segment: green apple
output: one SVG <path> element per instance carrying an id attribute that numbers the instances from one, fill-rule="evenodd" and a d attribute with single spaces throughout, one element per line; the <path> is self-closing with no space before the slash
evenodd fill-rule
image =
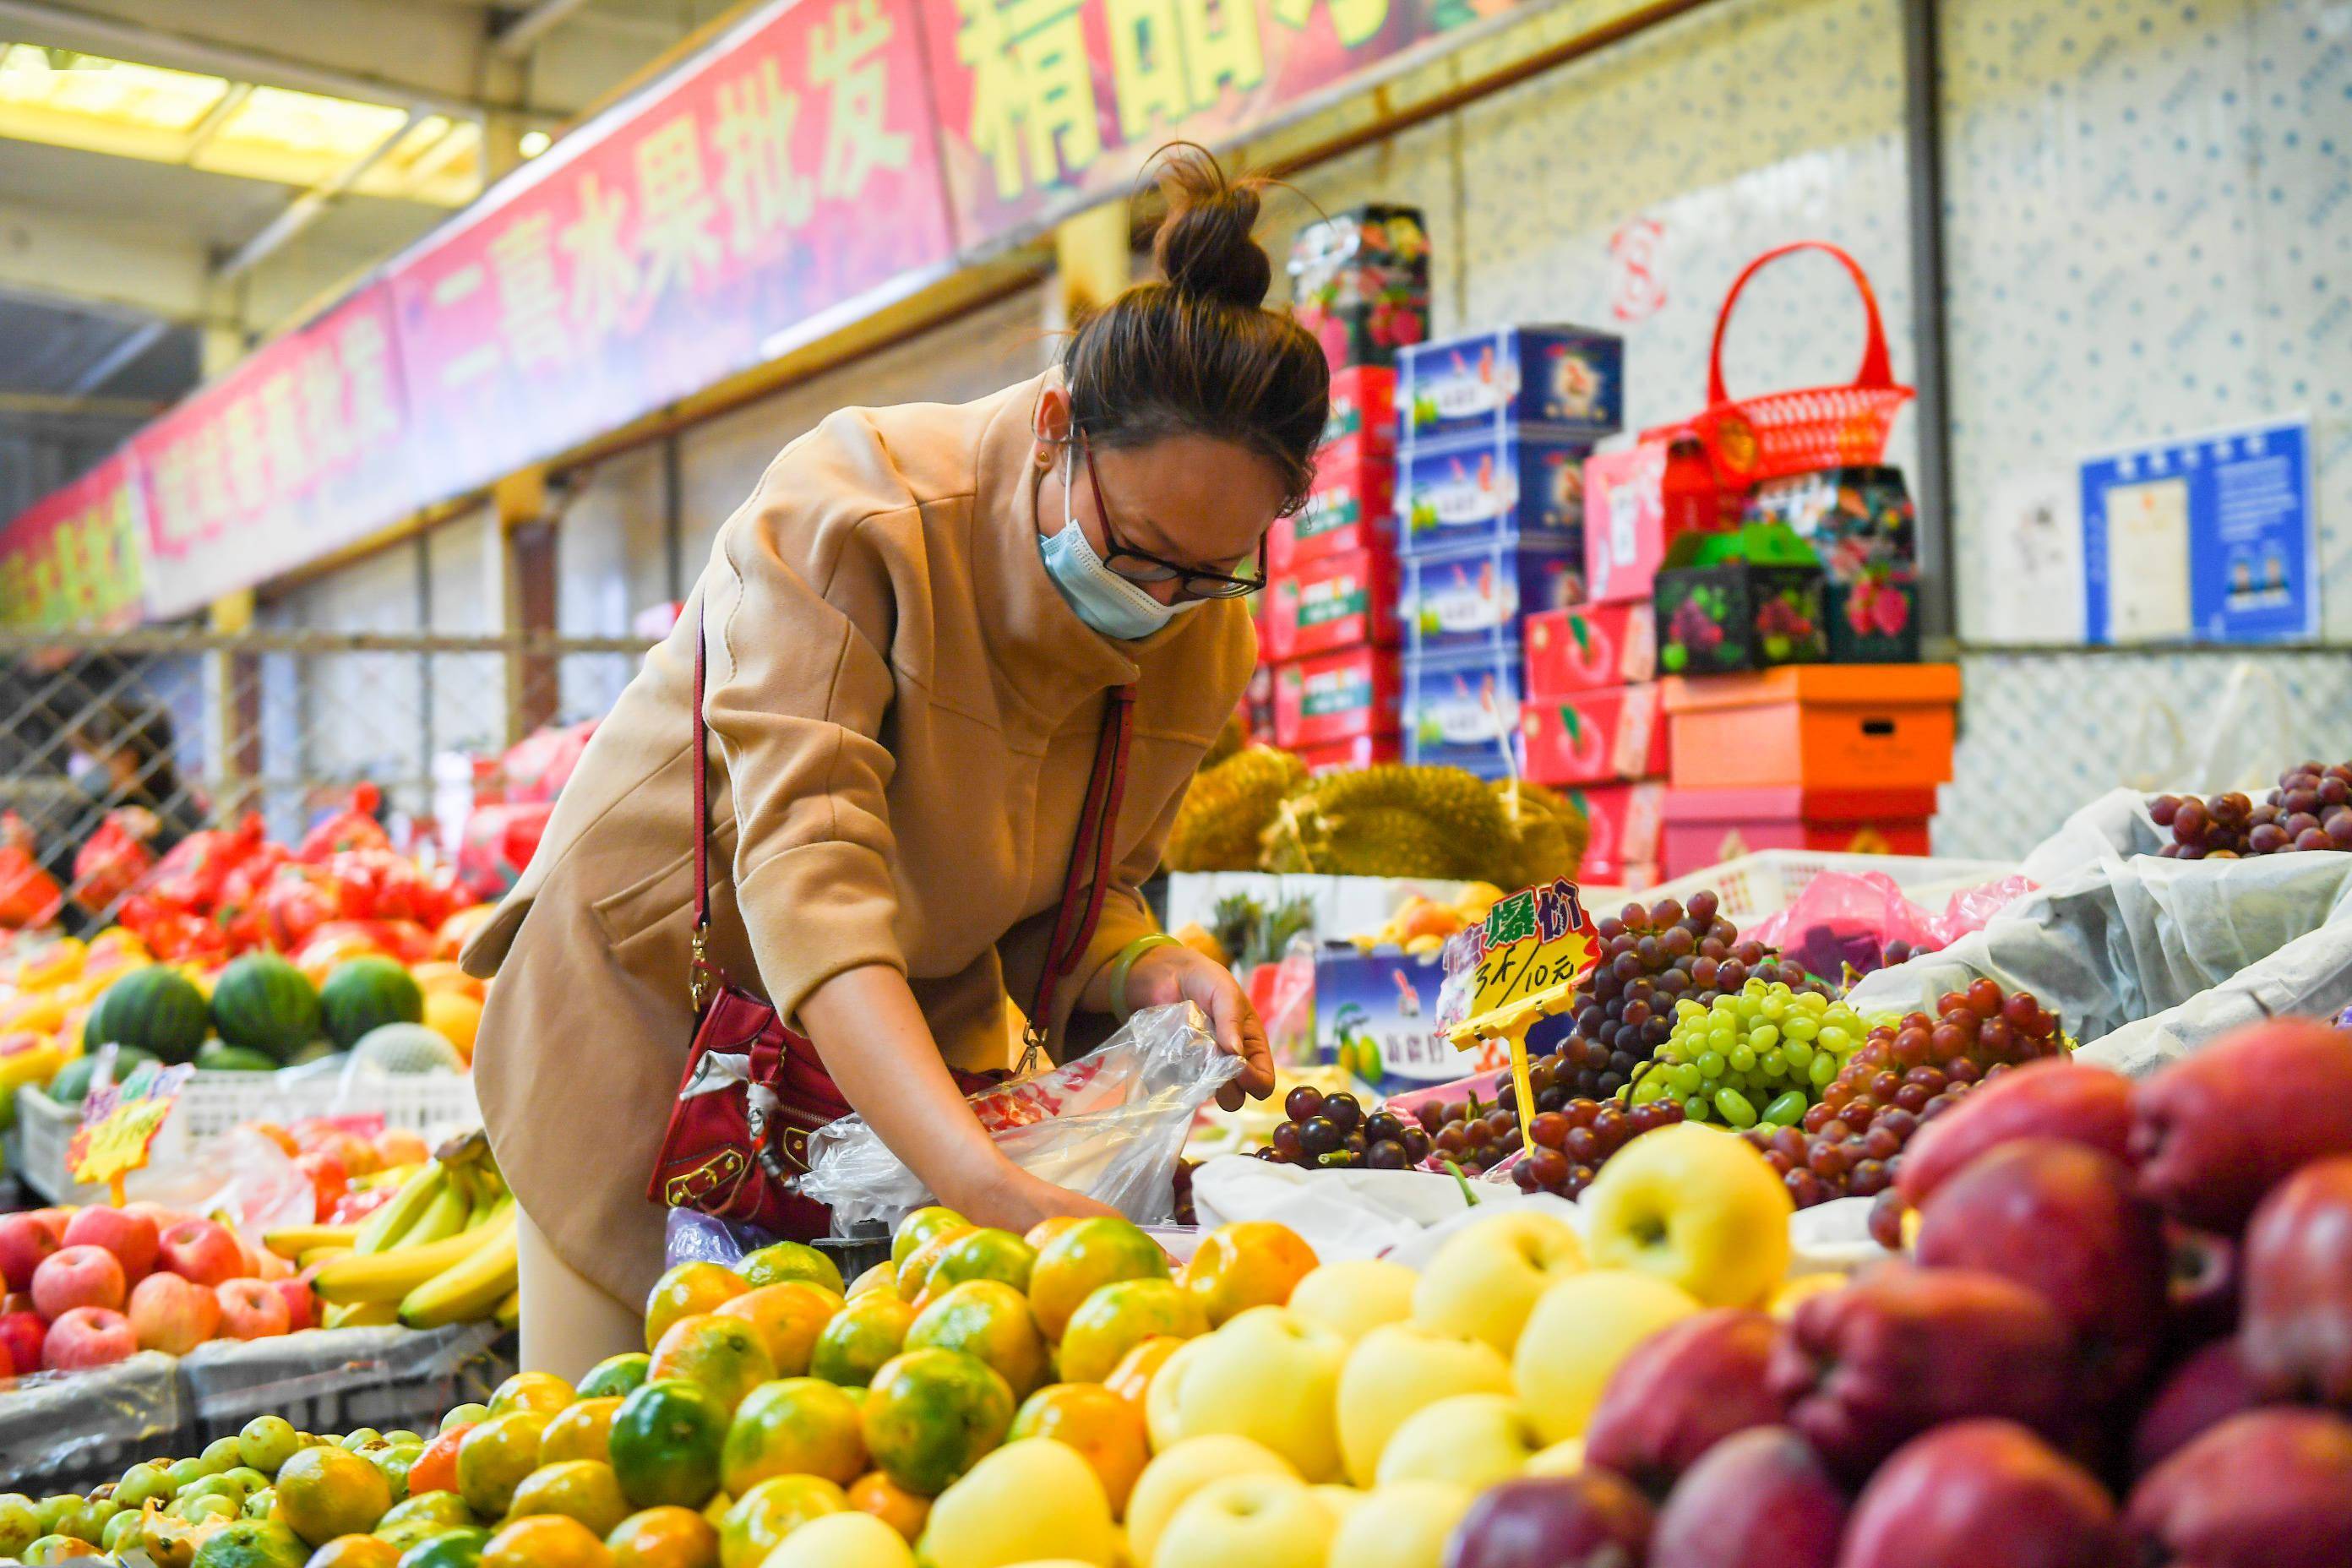
<path id="1" fill-rule="evenodd" d="M 1293 1312 L 1352 1342 L 1360 1340 L 1372 1330 L 1385 1324 L 1405 1321 L 1411 1316 L 1412 1298 L 1421 1275 L 1404 1265 L 1383 1260 L 1358 1259 L 1323 1265 L 1307 1273 L 1296 1286 L 1286 1305 Z"/>
<path id="2" fill-rule="evenodd" d="M 1514 1383 L 1520 1399 L 1535 1415 L 1545 1446 L 1580 1436 L 1607 1381 L 1627 1354 L 1652 1333 L 1701 1310 L 1696 1301 L 1676 1286 L 1645 1273 L 1619 1268 L 1596 1268 L 1551 1288 L 1529 1318 L 1514 1363 Z"/>
<path id="3" fill-rule="evenodd" d="M 1732 1132 L 1686 1121 L 1634 1138 L 1605 1163 L 1582 1200 L 1590 1220 L 1591 1248 L 1596 1266 L 1640 1270 L 1669 1281 L 1706 1306 L 1749 1307 L 1765 1301 L 1783 1281 L 1792 1255 L 1788 1226 L 1794 1207 L 1786 1187 L 1755 1148 Z"/>
<path id="4" fill-rule="evenodd" d="M 1334 1538 L 1329 1562 L 1350 1568 L 1442 1568 L 1447 1540 L 1475 1495 L 1467 1488 L 1443 1480 L 1408 1480 L 1382 1486 L 1343 1519 Z"/>
<path id="5" fill-rule="evenodd" d="M 1503 1214 L 1470 1226 L 1448 1239 L 1429 1261 L 1412 1296 L 1412 1321 L 1418 1326 L 1442 1334 L 1483 1340 L 1504 1356 L 1511 1355 L 1529 1313 L 1547 1288 L 1582 1270 L 1585 1252 L 1575 1232 L 1564 1222 L 1548 1214 L 1522 1209 Z"/>
<path id="6" fill-rule="evenodd" d="M 1511 1395 L 1496 1394 L 1457 1394 L 1431 1404 L 1407 1418 L 1391 1436 L 1381 1456 L 1377 1478 L 1380 1489 L 1408 1480 L 1448 1481 L 1475 1491 L 1520 1474 L 1528 1461 L 1545 1446 L 1533 1416 Z"/>
<path id="7" fill-rule="evenodd" d="M 870 1513 L 851 1511 L 817 1517 L 792 1531 L 763 1561 L 761 1568 L 915 1568 L 915 1556 L 895 1529 Z"/>
<path id="8" fill-rule="evenodd" d="M 1349 1479 L 1360 1487 L 1370 1485 L 1378 1471 L 1381 1454 L 1397 1427 L 1421 1408 L 1453 1394 L 1481 1393 L 1510 1394 L 1513 1388 L 1510 1367 L 1504 1356 L 1484 1340 L 1454 1338 L 1406 1324 L 1391 1324 L 1370 1331 L 1349 1354 L 1339 1384 L 1337 1410 L 1342 1455 Z"/>
<path id="9" fill-rule="evenodd" d="M 1202 1487 L 1180 1508 L 1161 1535 L 1149 1568 L 1325 1568 L 1338 1524 L 1327 1504 L 1307 1486 L 1291 1479 L 1260 1474 L 1225 1477 Z"/>
<path id="10" fill-rule="evenodd" d="M 1199 1342 L 1187 1361 L 1176 1396 L 1177 1427 L 1184 1438 L 1223 1433 L 1253 1436 L 1286 1458 L 1307 1482 L 1338 1479 L 1341 1468 L 1336 1416 L 1336 1386 L 1349 1349 L 1348 1342 L 1278 1306 L 1246 1310 Z"/>
<path id="11" fill-rule="evenodd" d="M 1099 1478 L 1076 1449 L 1047 1437 L 1014 1440 L 989 1454 L 935 1500 L 918 1550 L 926 1568 L 995 1568 L 1055 1555 L 1110 1568 L 1116 1557 L 1116 1532 L 1110 1506 Z"/>
<path id="12" fill-rule="evenodd" d="M 1181 1441 L 1156 1456 L 1143 1469 L 1129 1495 L 1125 1518 L 1130 1556 L 1140 1568 L 1150 1568 L 1159 1536 L 1181 1506 L 1209 1482 L 1237 1475 L 1270 1475 L 1297 1480 L 1297 1474 L 1288 1461 L 1256 1441 L 1240 1436 L 1214 1435 Z"/>

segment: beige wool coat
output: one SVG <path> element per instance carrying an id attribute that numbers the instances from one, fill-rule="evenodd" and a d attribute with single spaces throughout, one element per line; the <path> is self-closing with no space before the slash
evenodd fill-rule
<path id="1" fill-rule="evenodd" d="M 566 1263 L 625 1301 L 641 1300 L 660 1269 L 664 1212 L 644 1195 L 695 1025 L 688 988 L 692 884 L 689 700 L 697 620 L 706 628 L 713 838 L 714 957 L 733 982 L 765 995 L 789 1020 L 812 990 L 846 968 L 883 963 L 904 972 L 950 1064 L 974 1070 L 1007 1065 L 1012 999 L 1031 997 L 1058 904 L 1108 688 L 1138 686 L 1129 774 L 1114 837 L 1116 877 L 1088 952 L 1056 995 L 1055 1040 L 1086 983 L 1124 946 L 1154 928 L 1136 885 L 1150 874 L 1192 771 L 1240 699 L 1255 661 L 1255 637 L 1241 602 L 1208 602 L 1138 643 L 1103 638 L 1068 609 L 1040 560 L 1032 428 L 1042 378 L 973 404 L 843 410 L 784 449 L 719 535 L 680 625 L 651 655 L 593 738 L 524 876 L 464 955 L 470 973 L 496 974 L 473 1068 L 495 1153 L 520 1200 Z"/>

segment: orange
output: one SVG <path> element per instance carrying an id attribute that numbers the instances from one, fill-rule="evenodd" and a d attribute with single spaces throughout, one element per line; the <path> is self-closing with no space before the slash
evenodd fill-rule
<path id="1" fill-rule="evenodd" d="M 775 1242 L 744 1256 L 735 1268 L 754 1289 L 792 1280 L 802 1280 L 839 1295 L 845 1288 L 838 1267 L 830 1257 L 813 1246 L 787 1240 Z"/>
<path id="2" fill-rule="evenodd" d="M 268 1139 L 290 1159 L 299 1157 L 302 1152 L 299 1143 L 285 1128 L 273 1122 L 261 1121 L 247 1123 L 247 1128 Z"/>
<path id="3" fill-rule="evenodd" d="M 730 1415 L 706 1389 L 683 1380 L 648 1383 L 625 1397 L 614 1417 L 608 1441 L 611 1461 L 626 1496 L 641 1508 L 662 1504 L 698 1508 L 708 1502 L 718 1487 L 719 1458 Z"/>
<path id="4" fill-rule="evenodd" d="M 541 1465 L 516 1489 L 508 1513 L 513 1519 L 540 1515 L 562 1516 L 578 1521 L 601 1540 L 626 1518 L 630 1511 L 611 1466 L 596 1460 L 579 1459 Z"/>
<path id="5" fill-rule="evenodd" d="M 1054 1239 L 1080 1222 L 1082 1216 L 1063 1215 L 1049 1216 L 1040 1221 L 1024 1235 L 1024 1239 L 1034 1252 L 1042 1252 Z"/>
<path id="6" fill-rule="evenodd" d="M 901 1222 L 893 1238 L 891 1263 L 902 1268 L 908 1258 L 920 1247 L 943 1229 L 961 1231 L 972 1228 L 971 1222 L 953 1210 L 933 1205 L 911 1211 Z"/>
<path id="7" fill-rule="evenodd" d="M 873 1515 L 890 1526 L 910 1543 L 920 1536 L 932 1506 L 929 1498 L 906 1490 L 883 1473 L 875 1470 L 860 1478 L 846 1489 L 847 1500 L 852 1509 Z"/>
<path id="8" fill-rule="evenodd" d="M 1244 1310 L 1261 1305 L 1286 1305 L 1298 1282 L 1319 1263 L 1311 1247 L 1289 1227 L 1272 1221 L 1244 1221 L 1228 1225 L 1204 1237 L 1179 1279 L 1212 1326 L 1219 1326 Z"/>
<path id="9" fill-rule="evenodd" d="M 335 1538 L 319 1548 L 308 1560 L 305 1568 L 395 1568 L 401 1553 L 401 1548 L 373 1535 L 354 1533 Z"/>
<path id="10" fill-rule="evenodd" d="M 471 1062 L 484 1009 L 483 1002 L 471 995 L 451 989 L 427 990 L 424 999 L 423 1024 L 448 1039 L 466 1061 Z"/>
<path id="11" fill-rule="evenodd" d="M 1139 1407 L 1098 1384 L 1060 1384 L 1040 1390 L 1020 1407 L 1010 1430 L 1009 1438 L 1048 1437 L 1077 1451 L 1101 1480 L 1115 1516 L 1123 1514 L 1129 1494 L 1151 1455 L 1143 1415 Z"/>
<path id="12" fill-rule="evenodd" d="M 571 1384 L 551 1373 L 537 1372 L 518 1373 L 505 1381 L 493 1394 L 488 1407 L 493 1417 L 515 1410 L 528 1410 L 551 1416 L 572 1404 L 576 1395 Z"/>
<path id="13" fill-rule="evenodd" d="M 468 1431 L 459 1446 L 457 1468 L 457 1489 L 469 1507 L 481 1518 L 493 1521 L 505 1515 L 516 1489 L 538 1465 L 540 1444 L 549 1418 L 536 1411 L 512 1411 L 479 1424 Z"/>
<path id="14" fill-rule="evenodd" d="M 1025 1292 L 1035 1258 L 1035 1250 L 1021 1238 L 1003 1230 L 983 1227 L 960 1236 L 940 1254 L 924 1287 L 933 1296 L 954 1285 L 976 1279 L 996 1279 Z"/>
<path id="15" fill-rule="evenodd" d="M 676 1506 L 660 1506 L 633 1514 L 607 1537 L 606 1544 L 612 1552 L 614 1568 L 719 1568 L 718 1531 L 698 1510 Z"/>
<path id="16" fill-rule="evenodd" d="M 753 1388 L 774 1378 L 777 1369 L 758 1332 L 748 1321 L 710 1313 L 683 1317 L 666 1332 L 655 1349 L 648 1370 L 649 1383 L 677 1379 L 696 1383 L 709 1392 L 723 1410 L 731 1413 Z"/>
<path id="17" fill-rule="evenodd" d="M 541 1462 L 544 1465 L 571 1460 L 609 1461 L 608 1440 L 613 1415 L 622 1402 L 618 1396 L 582 1399 L 554 1415 L 541 1437 Z"/>
<path id="18" fill-rule="evenodd" d="M 932 1348 L 969 1352 L 997 1372 L 1019 1398 L 1045 1381 L 1046 1351 L 1029 1307 L 1019 1291 L 1001 1281 L 982 1279 L 954 1286 L 918 1313 L 905 1338 L 907 1350 Z"/>
<path id="19" fill-rule="evenodd" d="M 408 1490 L 411 1497 L 436 1491 L 456 1492 L 457 1489 L 457 1465 L 459 1447 L 465 1436 L 478 1424 L 469 1423 L 440 1434 L 426 1443 L 408 1472 Z"/>
<path id="20" fill-rule="evenodd" d="M 410 966 L 410 973 L 428 997 L 436 993 L 455 993 L 479 1001 L 487 995 L 488 984 L 470 975 L 457 963 L 441 959 Z"/>
<path id="21" fill-rule="evenodd" d="M 741 1320 L 751 1327 L 773 1364 L 775 1377 L 796 1377 L 808 1372 L 814 1346 L 822 1331 L 845 1304 L 839 1293 L 805 1281 L 786 1281 L 755 1289 L 723 1304 L 716 1315 Z"/>
<path id="22" fill-rule="evenodd" d="M 824 1515 L 849 1510 L 847 1501 L 840 1486 L 812 1475 L 776 1476 L 757 1484 L 732 1503 L 719 1529 L 721 1568 L 757 1568 L 785 1537 L 800 1526 Z"/>
<path id="23" fill-rule="evenodd" d="M 300 1449 L 282 1465 L 275 1481 L 275 1510 L 283 1523 L 315 1549 L 341 1535 L 371 1531 L 393 1502 L 388 1483 L 371 1460 L 340 1448 L 322 1446 Z"/>
<path id="24" fill-rule="evenodd" d="M 496 1532 L 484 1546 L 479 1559 L 480 1568 L 609 1568 L 614 1559 L 603 1540 L 576 1520 L 558 1515 L 542 1515 L 516 1520 Z"/>
<path id="25" fill-rule="evenodd" d="M 980 1359 L 956 1350 L 911 1349 L 884 1366 L 877 1375 L 862 1412 L 862 1435 L 877 1467 L 903 1489 L 928 1497 L 937 1495 L 1001 1442 L 1013 1414 L 1013 1397 L 1003 1377 Z"/>
<path id="26" fill-rule="evenodd" d="M 1132 1223 L 1114 1216 L 1086 1217 L 1066 1228 L 1039 1250 L 1029 1289 L 1030 1303 L 1041 1329 L 1051 1339 L 1059 1339 L 1072 1314 L 1097 1288 L 1118 1280 L 1169 1278 L 1168 1258 L 1156 1243 Z"/>
<path id="27" fill-rule="evenodd" d="M 824 1326 L 814 1342 L 807 1370 L 814 1375 L 847 1386 L 864 1389 L 882 1364 L 899 1352 L 916 1310 L 891 1292 L 877 1290 L 852 1299 Z"/>
<path id="28" fill-rule="evenodd" d="M 947 1250 L 975 1228 L 967 1225 L 960 1227 L 944 1227 L 938 1230 L 897 1267 L 896 1277 L 898 1290 L 902 1300 L 916 1301 L 921 1296 L 932 1269 Z"/>
<path id="29" fill-rule="evenodd" d="M 687 1316 L 715 1311 L 719 1305 L 751 1289 L 746 1281 L 722 1266 L 706 1261 L 691 1261 L 676 1266 L 660 1277 L 646 1302 L 646 1346 L 650 1352 L 677 1321 Z"/>
<path id="30" fill-rule="evenodd" d="M 845 1390 L 829 1382 L 805 1377 L 770 1383 L 751 1392 L 736 1412 L 721 1451 L 721 1479 L 725 1490 L 740 1498 L 761 1481 L 785 1474 L 811 1474 L 845 1486 L 866 1468 L 858 1403 Z"/>
<path id="31" fill-rule="evenodd" d="M 1150 1382 L 1184 1341 L 1171 1336 L 1154 1336 L 1134 1346 L 1105 1382 L 1105 1385 L 1142 1411 Z"/>
<path id="32" fill-rule="evenodd" d="M 1118 1280 L 1097 1289 L 1074 1313 L 1066 1327 L 1058 1351 L 1059 1375 L 1066 1384 L 1099 1383 L 1109 1377 L 1132 1348 L 1153 1337 L 1192 1338 L 1208 1331 L 1201 1310 L 1176 1282 L 1162 1278 Z"/>

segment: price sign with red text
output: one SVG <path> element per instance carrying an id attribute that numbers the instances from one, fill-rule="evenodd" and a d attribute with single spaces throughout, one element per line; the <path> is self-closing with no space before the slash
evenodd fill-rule
<path id="1" fill-rule="evenodd" d="M 77 1184 L 108 1184 L 119 1198 L 122 1181 L 131 1172 L 145 1167 L 153 1142 L 194 1068 L 185 1064 L 164 1068 L 143 1062 L 122 1082 L 92 1090 L 84 1107 L 81 1122 L 68 1142 L 67 1165 Z"/>
<path id="2" fill-rule="evenodd" d="M 1573 884 L 1559 879 L 1548 887 L 1525 889 L 1495 904 L 1482 925 L 1484 952 L 1477 959 L 1469 1017 L 1473 1021 L 1553 990 L 1572 986 L 1593 968 L 1600 950 L 1595 927 Z"/>

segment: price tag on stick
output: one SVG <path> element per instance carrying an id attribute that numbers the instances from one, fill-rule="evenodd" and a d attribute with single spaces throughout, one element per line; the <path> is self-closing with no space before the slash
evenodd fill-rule
<path id="1" fill-rule="evenodd" d="M 185 1064 L 164 1068 L 143 1062 L 122 1082 L 93 1090 L 84 1105 L 81 1121 L 68 1144 L 67 1165 L 77 1184 L 106 1184 L 114 1207 L 124 1205 L 127 1174 L 147 1165 L 152 1144 L 194 1068 Z"/>
<path id="2" fill-rule="evenodd" d="M 1594 968 L 1600 951 L 1595 927 L 1573 884 L 1559 879 L 1548 886 L 1523 890 L 1496 903 L 1477 932 L 1483 947 L 1476 960 L 1470 1015 L 1447 1033 L 1456 1050 L 1475 1050 L 1485 1039 L 1502 1038 L 1508 1048 L 1524 1150 L 1533 1152 L 1531 1125 L 1535 1112 L 1525 1037 L 1536 1022 L 1567 1008 L 1578 983 Z"/>

